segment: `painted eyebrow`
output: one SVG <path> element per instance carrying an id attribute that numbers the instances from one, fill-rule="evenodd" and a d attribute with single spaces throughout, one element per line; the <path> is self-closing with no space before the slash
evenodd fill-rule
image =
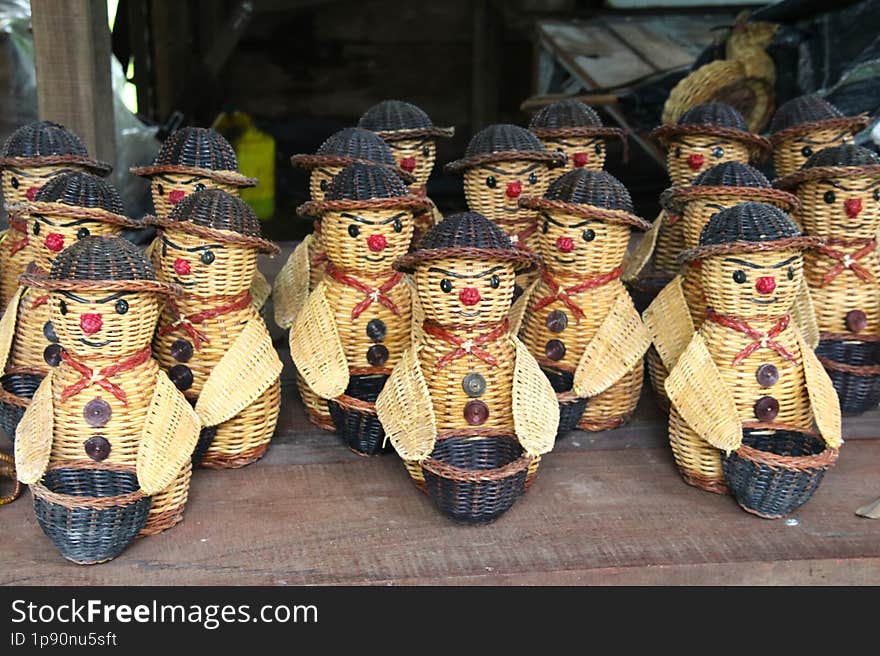
<path id="1" fill-rule="evenodd" d="M 787 259 L 771 266 L 771 268 L 778 269 L 776 268 L 781 268 L 791 263 L 796 260 L 800 256 L 794 255 Z"/>
<path id="2" fill-rule="evenodd" d="M 720 204 L 716 203 L 706 203 L 706 207 L 707 207 L 715 209 L 723 210 L 727 209 L 726 207 Z"/>
<path id="3" fill-rule="evenodd" d="M 540 167 L 542 165 L 535 163 L 526 166 L 526 167 L 520 170 L 513 172 L 513 175 L 521 175 L 527 173 Z M 505 170 L 489 165 L 484 165 L 480 168 L 482 168 L 501 175 L 508 175 L 511 173 Z"/>
<path id="4" fill-rule="evenodd" d="M 431 139 L 427 137 L 420 140 L 413 146 L 409 146 L 405 147 L 399 144 L 397 144 L 393 141 L 388 143 L 389 147 L 393 150 L 403 150 L 411 148 L 419 148 L 426 144 Z"/>
<path id="5" fill-rule="evenodd" d="M 820 183 L 829 185 L 843 191 L 851 191 L 853 192 L 869 190 L 876 186 L 880 185 L 880 179 L 871 180 L 866 186 L 860 188 L 858 187 L 849 188 L 834 180 L 829 179 L 827 180 L 821 180 Z"/>
<path id="6" fill-rule="evenodd" d="M 101 304 L 106 303 L 131 294 L 133 292 L 125 291 L 116 292 L 105 298 L 94 300 L 86 299 L 68 291 L 61 291 L 61 294 L 68 298 L 81 303 L 90 304 L 94 303 Z"/>
<path id="7" fill-rule="evenodd" d="M 729 144 L 724 140 L 720 140 L 714 141 L 704 145 L 690 142 L 685 139 L 680 139 L 682 144 L 690 147 L 699 148 L 703 148 Z"/>
<path id="8" fill-rule="evenodd" d="M 379 222 L 372 221 L 351 213 L 344 212 L 340 214 L 343 218 L 347 218 L 369 225 L 385 225 L 405 216 L 407 212 L 402 212 Z"/>
<path id="9" fill-rule="evenodd" d="M 590 223 L 597 222 L 593 219 L 586 219 L 578 223 L 571 225 L 567 225 L 560 222 L 551 217 L 550 215 L 544 212 L 541 212 L 541 215 L 548 221 L 552 223 L 557 226 L 564 228 L 577 228 L 581 227 Z"/>
<path id="10" fill-rule="evenodd" d="M 164 232 L 161 237 L 164 244 L 169 245 L 175 249 L 190 252 L 195 252 L 210 249 L 222 249 L 226 247 L 221 244 L 210 244 L 186 248 L 176 244 L 169 239 Z"/>
<path id="11" fill-rule="evenodd" d="M 815 140 L 805 136 L 795 139 L 795 143 L 802 143 L 816 145 L 820 145 L 835 142 L 843 139 L 843 138 L 850 133 L 847 131 L 842 131 L 836 135 L 836 136 L 826 140 Z"/>
<path id="12" fill-rule="evenodd" d="M 74 172 L 76 169 L 61 169 L 38 174 L 32 171 L 25 170 L 14 167 L 9 167 L 8 170 L 20 176 L 24 176 L 39 179 L 48 179 L 62 174 Z"/>
<path id="13" fill-rule="evenodd" d="M 315 169 L 315 170 L 320 173 L 333 177 L 335 174 L 328 170 L 328 169 L 321 167 L 319 167 Z"/>
<path id="14" fill-rule="evenodd" d="M 203 178 L 203 176 L 195 176 L 190 179 L 182 181 L 178 181 L 174 179 L 168 177 L 162 174 L 157 174 L 156 177 L 162 181 L 167 183 L 174 184 L 190 184 L 194 182 Z"/>
<path id="15" fill-rule="evenodd" d="M 725 258 L 724 261 L 739 264 L 754 269 L 766 268 L 764 266 L 735 258 Z M 799 255 L 795 255 L 783 261 L 770 266 L 769 268 L 781 268 L 789 264 L 797 259 Z"/>
<path id="16" fill-rule="evenodd" d="M 551 139 L 546 139 L 547 143 L 553 144 L 557 144 L 569 147 L 577 147 L 579 144 L 572 143 L 562 138 L 555 138 Z M 594 140 L 588 140 L 585 145 L 588 146 L 596 142 Z"/>
<path id="17" fill-rule="evenodd" d="M 65 223 L 61 223 L 59 227 L 72 227 L 83 224 L 92 223 L 95 221 L 89 219 L 78 219 Z M 57 223 L 52 225 L 58 225 Z"/>
<path id="18" fill-rule="evenodd" d="M 461 274 L 436 267 L 432 267 L 427 270 L 430 272 L 435 272 L 444 274 L 454 278 L 463 279 L 471 278 L 476 279 L 484 277 L 504 268 L 503 266 L 497 266 L 472 275 Z"/>

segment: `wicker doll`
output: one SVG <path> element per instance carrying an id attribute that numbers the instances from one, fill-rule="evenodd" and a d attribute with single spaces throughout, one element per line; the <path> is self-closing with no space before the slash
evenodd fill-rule
<path id="1" fill-rule="evenodd" d="M 877 249 L 877 235 L 880 228 L 880 157 L 868 149 L 848 144 L 825 149 L 811 156 L 800 170 L 775 182 L 779 187 L 796 191 L 802 207 L 799 216 L 807 234 L 821 238 L 822 243 L 805 254 L 805 273 L 816 307 L 821 341 L 816 351 L 838 390 L 843 413 L 858 414 L 876 406 L 880 399 L 880 256 Z"/>
<path id="2" fill-rule="evenodd" d="M 426 234 L 418 249 L 395 263 L 397 270 L 414 273 L 419 300 L 424 313 L 423 329 L 394 369 L 376 403 L 378 415 L 392 443 L 405 462 L 412 478 L 436 503 L 441 511 L 454 519 L 471 522 L 489 522 L 508 509 L 524 491 L 536 471 L 542 454 L 552 450 L 559 420 L 559 409 L 552 387 L 523 343 L 510 332 L 508 317 L 517 271 L 535 266 L 536 258 L 531 252 L 514 247 L 507 234 L 479 213 L 470 212 L 449 216 Z"/>
<path id="3" fill-rule="evenodd" d="M 793 99 L 785 103 L 778 108 L 769 126 L 770 141 L 773 146 L 773 161 L 776 174 L 780 177 L 788 176 L 794 173 L 814 154 L 823 149 L 852 142 L 854 135 L 866 127 L 869 121 L 867 116 L 847 117 L 833 105 L 817 95 L 805 95 Z"/>
<path id="4" fill-rule="evenodd" d="M 463 172 L 465 196 L 469 210 L 478 212 L 501 227 L 518 247 L 526 247 L 537 228 L 536 214 L 528 209 L 519 207 L 518 200 L 521 195 L 542 196 L 553 177 L 550 168 L 565 164 L 565 154 L 554 151 L 548 151 L 536 136 L 524 128 L 507 124 L 496 124 L 485 128 L 472 137 L 463 158 L 447 164 L 444 170 L 454 173 Z"/>
<path id="5" fill-rule="evenodd" d="M 24 274 L 22 283 L 48 294 L 51 319 L 63 347 L 60 363 L 46 375 L 21 421 L 15 445 L 16 464 L 21 481 L 31 484 L 38 522 L 66 558 L 82 563 L 99 562 L 116 556 L 138 532 L 154 533 L 180 520 L 189 487 L 190 457 L 199 433 L 198 417 L 152 357 L 150 343 L 164 295 L 180 291 L 157 280 L 152 267 L 136 247 L 118 236 L 88 236 L 68 247 L 55 260 L 49 273 Z"/>
<path id="6" fill-rule="evenodd" d="M 704 170 L 726 161 L 753 162 L 762 160 L 770 150 L 770 143 L 765 139 L 749 132 L 744 117 L 732 107 L 723 103 L 705 103 L 694 107 L 683 114 L 676 124 L 668 124 L 655 129 L 651 136 L 666 150 L 668 175 L 673 186 L 689 185 Z M 647 276 L 647 287 L 658 291 L 667 281 L 678 273 L 679 265 L 677 258 L 684 246 L 682 224 L 662 211 L 651 229 L 640 242 L 624 273 L 624 280 L 633 281 L 653 256 L 652 272 Z"/>
<path id="7" fill-rule="evenodd" d="M 159 279 L 184 287 L 182 295 L 169 300 L 163 309 L 153 345 L 157 360 L 180 391 L 193 403 L 204 428 L 194 458 L 196 464 L 213 469 L 242 467 L 259 459 L 267 449 L 279 416 L 281 364 L 264 321 L 253 305 L 249 290 L 259 253 L 277 253 L 277 246 L 261 237 L 259 220 L 246 202 L 220 189 L 209 189 L 193 193 L 177 204 L 168 217 L 148 217 L 144 220 L 159 227 L 159 246 L 156 251 Z"/>
<path id="8" fill-rule="evenodd" d="M 37 192 L 52 177 L 62 172 L 87 171 L 105 176 L 112 168 L 107 164 L 90 158 L 85 147 L 79 138 L 62 126 L 48 121 L 39 121 L 21 127 L 10 135 L 0 152 L 0 186 L 2 190 L 4 207 L 8 214 L 9 229 L 0 235 L 0 301 L 4 310 L 18 287 L 18 276 L 24 272 L 30 260 L 24 251 L 29 238 L 25 219 L 16 210 L 16 206 L 27 200 L 34 200 Z"/>
<path id="9" fill-rule="evenodd" d="M 539 213 L 538 251 L 544 262 L 541 277 L 515 304 L 525 310 L 519 335 L 553 384 L 560 402 L 560 434 L 575 427 L 594 431 L 617 427 L 626 421 L 634 410 L 640 395 L 643 377 L 643 356 L 650 343 L 650 336 L 619 278 L 632 227 L 648 230 L 651 224 L 634 215 L 630 194 L 617 179 L 603 171 L 576 169 L 555 180 L 542 198 L 525 197 L 519 203 Z"/>
<path id="10" fill-rule="evenodd" d="M 69 172 L 55 176 L 43 185 L 32 201 L 20 206 L 20 214 L 29 236 L 23 252 L 32 271 L 47 272 L 58 255 L 65 247 L 89 235 L 120 235 L 124 228 L 137 228 L 140 223 L 125 217 L 121 200 L 115 188 L 104 179 L 84 172 Z M 0 380 L 0 423 L 10 438 L 14 438 L 16 427 L 33 394 L 50 367 L 59 365 L 61 352 L 58 335 L 49 317 L 50 311 L 45 291 L 20 285 L 11 300 L 0 324 L 0 365 L 5 373 Z"/>
<path id="11" fill-rule="evenodd" d="M 362 455 L 376 455 L 382 452 L 384 434 L 376 417 L 373 404 L 387 377 L 411 342 L 413 306 L 412 290 L 401 274 L 392 269 L 392 262 L 410 248 L 415 215 L 429 208 L 430 203 L 424 196 L 410 195 L 403 181 L 392 171 L 379 165 L 352 164 L 341 171 L 333 180 L 324 200 L 310 202 L 298 208 L 302 216 L 319 216 L 322 224 L 322 244 L 327 255 L 326 276 L 311 293 L 290 332 L 290 345 L 293 362 L 313 392 L 327 401 L 337 432 L 353 451 Z"/>
<path id="12" fill-rule="evenodd" d="M 433 170 L 436 159 L 436 139 L 442 137 L 452 137 L 455 131 L 453 127 L 441 127 L 435 126 L 428 115 L 420 108 L 410 103 L 396 100 L 385 100 L 367 110 L 359 119 L 358 127 L 373 131 L 389 145 L 401 169 L 415 176 L 415 183 L 418 193 L 426 196 L 426 185 Z M 425 232 L 443 217 L 433 202 L 430 211 L 417 215 L 413 239 L 413 243 L 418 243 Z"/>
<path id="13" fill-rule="evenodd" d="M 599 115 L 590 107 L 576 99 L 565 99 L 546 106 L 534 115 L 529 125 L 529 130 L 540 138 L 547 150 L 562 152 L 566 157 L 566 171 L 584 168 L 595 170 L 603 170 L 607 152 L 607 140 L 613 138 L 620 139 L 626 148 L 626 133 L 619 128 L 603 126 Z"/>
<path id="14" fill-rule="evenodd" d="M 293 164 L 309 171 L 309 189 L 312 202 L 323 200 L 334 176 L 347 166 L 354 163 L 379 164 L 394 170 L 406 182 L 414 181 L 414 177 L 409 173 L 397 167 L 393 153 L 386 142 L 372 131 L 361 128 L 346 128 L 332 135 L 319 148 L 315 154 L 300 154 L 292 156 L 291 160 Z M 322 278 L 326 257 L 321 241 L 320 222 L 316 221 L 313 234 L 308 235 L 297 246 L 276 277 L 273 288 L 274 317 L 277 325 L 285 329 L 290 328 L 308 295 Z M 309 420 L 318 427 L 327 430 L 334 430 L 334 423 L 325 402 L 312 391 L 298 372 L 297 385 Z"/>
<path id="15" fill-rule="evenodd" d="M 702 285 L 707 301 L 706 318 L 677 360 L 665 383 L 672 405 L 668 427 L 674 458 L 685 481 L 710 492 L 725 493 L 731 484 L 728 458 L 722 472 L 722 454 L 748 446 L 738 457 L 787 471 L 785 456 L 823 452 L 821 441 L 809 436 L 815 422 L 826 445 L 836 448 L 841 444 L 840 409 L 830 380 L 789 315 L 802 281 L 802 250 L 816 242 L 813 238 L 802 236 L 794 222 L 776 206 L 748 201 L 713 215 L 702 231 L 697 248 L 684 252 L 685 261 L 701 260 Z M 784 491 L 767 485 L 767 503 L 772 502 L 774 493 Z M 740 480 L 733 491 L 742 504 Z M 771 451 L 763 460 L 756 449 Z M 771 514 L 771 510 L 756 508 L 756 512 Z"/>
<path id="16" fill-rule="evenodd" d="M 701 232 L 712 216 L 720 211 L 746 201 L 769 203 L 789 214 L 798 207 L 797 198 L 788 193 L 773 189 L 764 175 L 750 165 L 731 161 L 714 166 L 700 174 L 691 185 L 673 187 L 664 192 L 661 202 L 669 215 L 678 216 L 683 229 L 684 247 L 689 250 L 698 247 Z M 661 408 L 668 412 L 668 401 L 664 389 L 665 378 L 677 359 L 705 318 L 706 300 L 702 288 L 699 261 L 690 261 L 682 270 L 657 296 L 642 316 L 652 336 L 653 346 L 647 357 L 651 382 L 658 395 Z M 819 339 L 808 291 L 803 289 L 792 309 L 792 314 L 808 344 L 814 347 Z"/>

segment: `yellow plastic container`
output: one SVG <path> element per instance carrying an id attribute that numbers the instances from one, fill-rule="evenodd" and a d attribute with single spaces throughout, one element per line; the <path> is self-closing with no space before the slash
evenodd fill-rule
<path id="1" fill-rule="evenodd" d="M 223 113 L 218 116 L 212 127 L 225 137 L 231 144 L 235 150 L 241 172 L 245 175 L 260 179 L 257 187 L 241 189 L 240 197 L 247 202 L 262 221 L 273 217 L 275 206 L 275 141 L 272 136 L 259 130 L 254 124 L 250 115 L 237 111 L 230 113 Z"/>

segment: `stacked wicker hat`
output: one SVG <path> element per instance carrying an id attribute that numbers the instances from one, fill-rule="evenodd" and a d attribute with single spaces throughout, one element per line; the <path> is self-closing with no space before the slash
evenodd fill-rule
<path id="1" fill-rule="evenodd" d="M 530 269 L 536 261 L 532 253 L 515 247 L 504 232 L 480 214 L 471 212 L 449 216 L 427 234 L 417 249 L 396 263 L 399 271 L 413 272 L 425 321 L 414 345 L 395 367 L 376 403 L 379 418 L 391 441 L 405 462 L 412 479 L 433 499 L 443 513 L 462 522 L 489 522 L 507 510 L 522 494 L 537 469 L 541 454 L 552 449 L 560 413 L 552 387 L 527 349 L 509 331 L 508 315 L 516 272 Z"/>
<path id="2" fill-rule="evenodd" d="M 21 480 L 32 485 L 37 521 L 65 557 L 78 563 L 96 563 L 114 558 L 139 532 L 157 532 L 175 523 L 167 521 L 172 513 L 180 520 L 189 485 L 189 458 L 198 436 L 198 421 L 190 407 L 153 360 L 149 344 L 156 324 L 160 297 L 179 290 L 157 280 L 152 267 L 132 244 L 118 237 L 87 237 L 75 243 L 56 258 L 50 273 L 25 274 L 22 283 L 49 292 L 52 319 L 65 347 L 60 365 L 46 377 L 21 421 L 15 446 L 17 470 Z"/>
<path id="3" fill-rule="evenodd" d="M 281 364 L 265 324 L 252 303 L 250 288 L 258 253 L 277 253 L 277 246 L 261 237 L 260 222 L 250 207 L 239 198 L 216 188 L 196 192 L 179 203 L 167 218 L 149 217 L 145 220 L 161 228 L 156 256 L 160 278 L 185 286 L 184 293 L 166 304 L 153 344 L 157 359 L 175 384 L 193 403 L 204 428 L 194 460 L 203 467 L 216 468 L 240 467 L 260 459 L 267 449 L 279 416 Z"/>
<path id="4" fill-rule="evenodd" d="M 802 250 L 816 243 L 814 238 L 802 236 L 796 224 L 779 207 L 748 201 L 715 214 L 702 231 L 698 246 L 683 253 L 685 261 L 702 260 L 702 281 L 708 304 L 707 318 L 676 361 L 665 383 L 672 405 L 669 429 L 674 458 L 685 481 L 710 492 L 732 491 L 743 508 L 765 517 L 783 516 L 807 500 L 817 486 L 825 469 L 834 461 L 840 440 L 840 411 L 832 384 L 789 314 L 802 282 Z M 815 423 L 821 438 L 813 432 Z"/>
<path id="5" fill-rule="evenodd" d="M 545 263 L 540 278 L 514 307 L 525 311 L 519 334 L 556 390 L 560 406 L 560 434 L 577 426 L 587 430 L 602 430 L 619 426 L 631 416 L 640 395 L 643 377 L 642 357 L 651 340 L 626 290 L 619 279 L 632 228 L 649 229 L 651 225 L 635 215 L 629 193 L 617 179 L 603 171 L 576 169 L 555 180 L 542 198 L 524 198 L 521 204 L 538 212 L 541 225 L 536 242 Z"/>
<path id="6" fill-rule="evenodd" d="M 821 238 L 823 243 L 808 252 L 805 263 L 806 277 L 816 307 L 821 340 L 818 352 L 838 391 L 844 413 L 857 414 L 876 406 L 880 398 L 880 259 L 877 249 L 877 236 L 880 224 L 880 158 L 871 150 L 849 144 L 825 149 L 811 156 L 799 171 L 776 181 L 777 186 L 796 191 L 802 206 L 800 217 L 807 233 Z"/>
<path id="7" fill-rule="evenodd" d="M 817 95 L 805 95 L 790 100 L 778 108 L 769 126 L 770 140 L 773 146 L 773 160 L 777 175 L 788 176 L 795 172 L 815 153 L 825 148 L 850 142 L 855 134 L 867 126 L 869 119 L 865 116 L 848 117 L 833 105 Z"/>
<path id="8" fill-rule="evenodd" d="M 377 455 L 383 451 L 384 433 L 375 413 L 374 402 L 390 372 L 411 343 L 412 305 L 411 289 L 401 275 L 392 269 L 392 261 L 409 250 L 415 215 L 431 204 L 425 197 L 411 194 L 401 179 L 388 167 L 356 163 L 348 166 L 336 175 L 324 199 L 309 202 L 299 208 L 300 215 L 321 217 L 322 241 L 328 259 L 324 281 L 311 294 L 290 332 L 291 356 L 310 391 L 327 401 L 336 431 L 351 449 L 360 455 Z"/>
<path id="9" fill-rule="evenodd" d="M 590 107 L 575 99 L 565 99 L 551 104 L 538 111 L 532 118 L 529 125 L 529 130 L 541 139 L 547 150 L 562 152 L 566 157 L 566 168 L 573 169 L 584 167 L 595 170 L 602 170 L 607 154 L 607 140 L 613 138 L 620 139 L 626 149 L 626 134 L 622 129 L 604 126 L 598 114 Z"/>

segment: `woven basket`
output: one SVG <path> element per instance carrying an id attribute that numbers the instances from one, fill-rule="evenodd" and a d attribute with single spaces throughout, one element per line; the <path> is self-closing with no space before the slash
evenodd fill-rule
<path id="1" fill-rule="evenodd" d="M 370 456 L 393 452 L 393 447 L 389 444 L 384 446 L 385 434 L 376 415 L 375 401 L 390 373 L 390 370 L 382 370 L 372 374 L 352 375 L 345 394 L 327 402 L 337 434 L 344 440 L 351 450 L 359 455 Z"/>
<path id="2" fill-rule="evenodd" d="M 10 503 L 20 496 L 22 490 L 22 486 L 17 479 L 14 461 L 14 457 L 0 451 L 0 479 L 6 479 L 12 482 L 10 491 L 6 494 L 0 497 L 0 506 Z"/>
<path id="3" fill-rule="evenodd" d="M 763 427 L 759 428 L 743 428 L 743 445 L 729 456 L 723 456 L 723 467 L 725 479 L 730 490 L 741 507 L 748 512 L 767 519 L 780 518 L 794 511 L 810 499 L 823 479 L 825 471 L 836 462 L 838 451 L 828 447 L 817 434 L 781 428 Z"/>
<path id="4" fill-rule="evenodd" d="M 0 396 L 0 425 L 10 440 L 14 442 L 15 431 L 27 407 L 28 402 L 33 396 L 40 384 L 44 376 L 43 374 L 25 373 L 11 373 L 0 377 L 0 385 L 4 391 Z"/>
<path id="5" fill-rule="evenodd" d="M 557 435 L 557 439 L 576 428 L 587 406 L 588 399 L 579 397 L 572 392 L 574 372 L 570 368 L 564 369 L 555 367 L 541 366 L 542 370 L 550 382 L 556 394 L 560 409 L 560 420 Z"/>
<path id="6" fill-rule="evenodd" d="M 37 520 L 44 533 L 49 537 L 65 558 L 79 564 L 94 564 L 108 561 L 119 555 L 144 527 L 152 499 L 139 491 L 139 484 L 133 467 L 120 465 L 98 465 L 92 462 L 67 462 L 51 465 L 41 482 L 31 486 Z"/>
<path id="7" fill-rule="evenodd" d="M 876 407 L 880 401 L 880 340 L 861 340 L 854 336 L 850 339 L 824 339 L 819 342 L 816 353 L 831 379 L 838 394 L 842 413 L 850 415 L 860 414 Z"/>

